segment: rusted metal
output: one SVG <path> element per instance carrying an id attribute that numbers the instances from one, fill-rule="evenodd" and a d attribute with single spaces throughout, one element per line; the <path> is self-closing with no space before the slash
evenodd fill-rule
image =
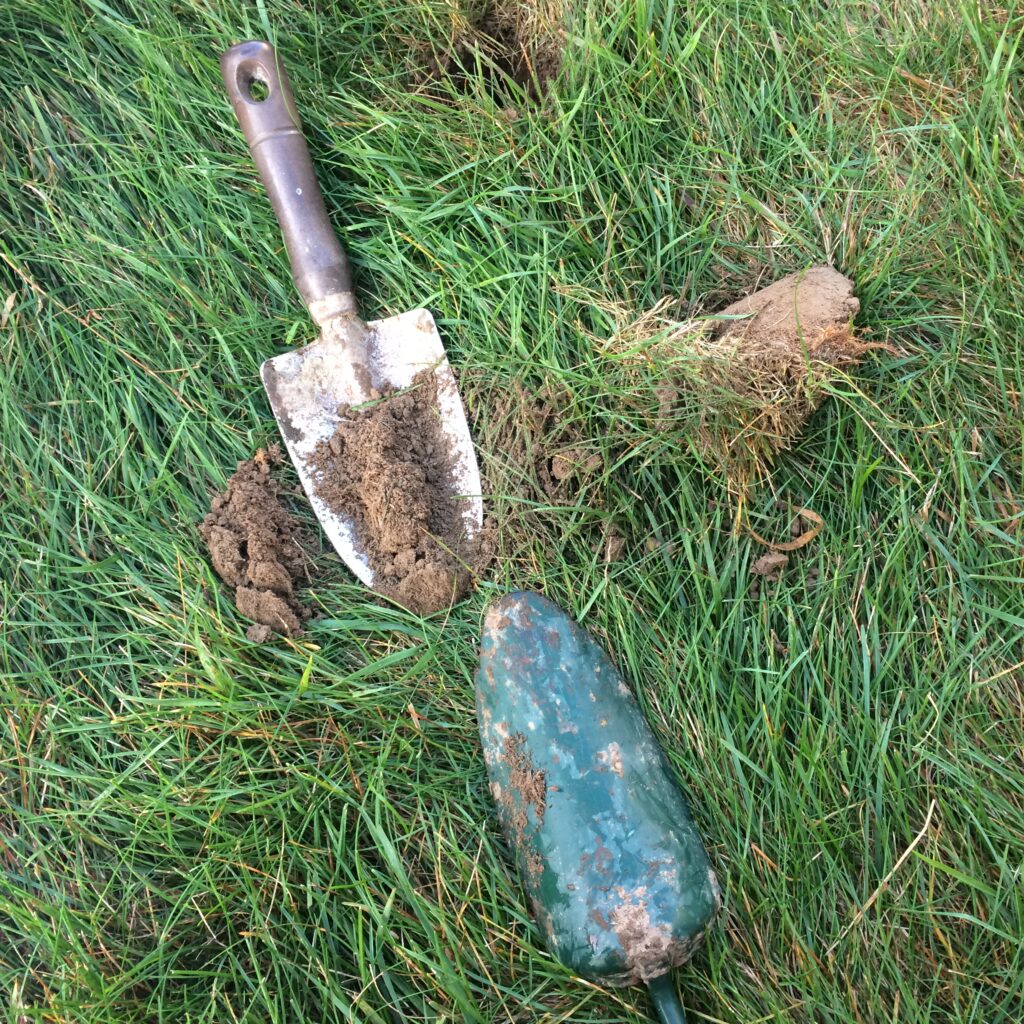
<path id="1" fill-rule="evenodd" d="M 552 602 L 537 594 L 517 592 L 495 601 L 486 612 L 477 681 L 478 715 L 491 788 L 504 832 L 516 855 L 527 894 L 552 952 L 576 973 L 611 986 L 650 982 L 692 957 L 720 905 L 719 887 L 684 797 L 628 686 L 596 643 Z M 670 986 L 661 981 L 652 991 L 665 1020 L 678 1020 Z"/>

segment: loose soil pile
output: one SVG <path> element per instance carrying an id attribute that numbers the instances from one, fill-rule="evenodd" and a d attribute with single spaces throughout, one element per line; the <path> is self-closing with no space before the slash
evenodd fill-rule
<path id="1" fill-rule="evenodd" d="M 312 610 L 297 600 L 294 589 L 302 583 L 309 581 L 306 556 L 301 545 L 301 529 L 280 501 L 278 485 L 271 475 L 271 467 L 282 460 L 280 446 L 272 445 L 266 450 L 259 450 L 253 459 L 239 462 L 223 493 L 214 497 L 210 510 L 198 529 L 208 547 L 212 564 L 219 576 L 234 589 L 234 601 L 240 612 L 255 622 L 246 632 L 250 640 L 263 643 L 275 632 L 287 635 L 299 634 L 303 622 L 311 616 Z"/>
<path id="2" fill-rule="evenodd" d="M 453 455 L 439 418 L 435 374 L 428 369 L 418 374 L 409 390 L 385 394 L 378 403 L 356 410 L 343 407 L 338 428 L 329 442 L 321 442 L 313 454 L 312 464 L 319 472 L 318 495 L 330 507 L 352 520 L 358 546 L 365 552 L 375 575 L 374 589 L 422 616 L 447 607 L 463 595 L 471 583 L 471 568 L 479 556 L 478 547 L 466 540 L 460 505 L 455 500 Z"/>

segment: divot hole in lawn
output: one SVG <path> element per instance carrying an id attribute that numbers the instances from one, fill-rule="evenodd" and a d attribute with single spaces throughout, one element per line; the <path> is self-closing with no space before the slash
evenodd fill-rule
<path id="1" fill-rule="evenodd" d="M 470 16 L 467 27 L 456 38 L 447 53 L 436 55 L 420 78 L 428 80 L 448 79 L 461 93 L 471 93 L 480 85 L 494 99 L 507 103 L 519 90 L 532 100 L 539 100 L 562 68 L 564 0 L 531 0 L 519 4 L 506 0 L 487 4 Z M 519 88 L 510 90 L 510 82 Z"/>

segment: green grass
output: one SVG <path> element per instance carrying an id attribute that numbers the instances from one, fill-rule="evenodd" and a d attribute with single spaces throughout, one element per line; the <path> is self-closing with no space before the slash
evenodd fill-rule
<path id="1" fill-rule="evenodd" d="M 1022 84 L 1023 11 L 970 3 L 573 3 L 564 75 L 542 105 L 485 88 L 408 90 L 408 71 L 426 38 L 446 39 L 456 21 L 443 0 L 338 5 L 15 1 L 0 10 L 0 353 L 0 579 L 0 1008 L 13 1021 L 644 1021 L 651 1009 L 642 990 L 605 990 L 571 976 L 544 952 L 493 820 L 476 733 L 472 684 L 481 608 L 512 586 L 543 590 L 587 624 L 628 676 L 688 790 L 725 891 L 726 909 L 705 950 L 677 976 L 694 1021 L 1017 1021 L 1024 993 L 1024 605 Z M 340 569 L 313 593 L 325 615 L 302 638 L 255 647 L 205 559 L 194 526 L 236 462 L 276 436 L 256 370 L 261 359 L 314 335 L 290 281 L 280 239 L 220 84 L 216 58 L 232 41 L 271 35 L 287 63 L 325 191 L 369 314 L 430 306 L 462 376 L 500 537 L 500 556 L 470 600 L 426 622 L 377 604 Z M 889 344 L 834 393 L 746 510 L 759 534 L 787 536 L 790 504 L 811 507 L 827 528 L 755 595 L 750 566 L 765 549 L 734 527 L 731 499 L 677 431 L 656 428 L 598 343 L 614 329 L 602 303 L 641 311 L 671 293 L 684 313 L 719 308 L 758 284 L 824 260 L 855 278 L 864 338 Z M 542 449 L 568 434 L 605 461 L 567 503 L 547 500 L 521 448 Z M 562 394 L 563 436 L 528 428 L 516 387 Z M 603 560 L 609 530 L 625 540 L 620 559 Z"/>

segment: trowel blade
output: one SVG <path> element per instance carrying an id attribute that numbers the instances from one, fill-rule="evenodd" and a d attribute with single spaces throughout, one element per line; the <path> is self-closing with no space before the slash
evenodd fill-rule
<path id="1" fill-rule="evenodd" d="M 430 311 L 420 309 L 364 324 L 350 317 L 324 322 L 320 341 L 264 361 L 260 374 L 288 451 L 311 504 L 335 550 L 363 583 L 373 587 L 375 574 L 355 534 L 351 514 L 329 507 L 319 495 L 322 471 L 315 466 L 313 457 L 319 443 L 331 441 L 339 422 L 339 406 L 358 406 L 373 399 L 375 391 L 408 388 L 421 370 L 432 368 L 436 376 L 440 420 L 453 456 L 455 496 L 461 508 L 467 540 L 475 538 L 482 530 L 483 512 L 479 470 L 461 398 L 439 334 Z"/>

